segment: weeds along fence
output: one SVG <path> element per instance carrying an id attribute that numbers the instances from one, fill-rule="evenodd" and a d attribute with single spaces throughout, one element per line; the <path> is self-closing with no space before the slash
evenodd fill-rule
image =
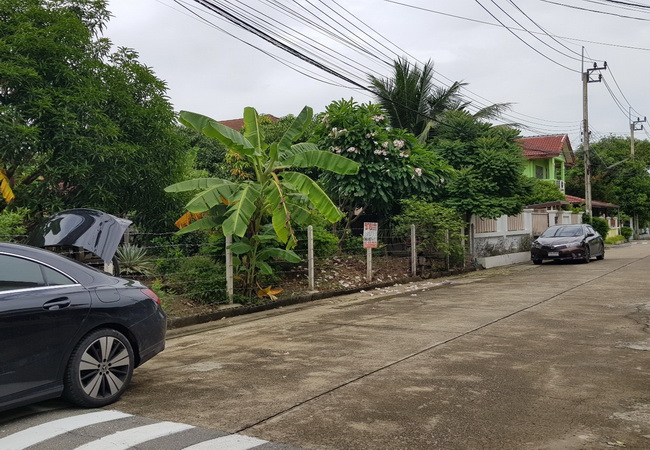
<path id="1" fill-rule="evenodd" d="M 367 286 L 374 283 L 390 283 L 416 276 L 427 277 L 467 265 L 462 241 L 443 231 L 439 234 L 439 242 L 431 241 L 431 232 L 419 234 L 415 227 L 408 230 L 379 229 L 376 248 L 368 250 L 364 246 L 362 230 L 354 229 L 342 240 L 342 233 L 312 227 L 295 232 L 299 243 L 293 250 L 300 258 L 300 263 L 290 263 L 276 259 L 269 262 L 273 272 L 260 275 L 256 289 L 262 290 L 269 287 L 282 289 L 281 297 L 302 295 L 310 292 L 347 290 Z M 246 295 L 241 286 L 242 273 L 238 255 L 230 255 L 227 240 L 219 233 L 196 232 L 180 235 L 173 233 L 142 233 L 130 230 L 115 257 L 120 276 L 139 280 L 153 289 L 163 299 L 174 297 L 211 305 L 234 303 L 249 304 L 271 301 L 272 297 L 268 295 L 261 297 Z M 0 240 L 24 242 L 25 236 L 0 236 Z M 75 255 L 68 251 L 67 255 L 84 260 L 88 255 Z M 273 296 L 274 290 L 268 290 Z"/>

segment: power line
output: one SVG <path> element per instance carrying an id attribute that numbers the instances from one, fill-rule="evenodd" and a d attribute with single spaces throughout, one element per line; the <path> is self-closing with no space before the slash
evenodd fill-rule
<path id="1" fill-rule="evenodd" d="M 351 62 L 359 62 L 359 59 L 351 60 L 340 52 L 335 52 L 342 57 L 337 59 L 345 64 L 345 69 L 331 64 L 333 47 L 319 42 L 320 46 L 332 50 L 325 53 L 319 48 L 316 53 L 306 51 L 306 45 L 316 50 L 313 44 L 314 40 L 307 34 L 298 32 L 290 26 L 268 16 L 252 6 L 246 5 L 251 12 L 244 14 L 240 20 L 242 25 L 214 11 L 207 5 L 215 5 L 219 8 L 219 3 L 206 0 L 194 0 L 199 4 L 206 8 L 220 18 L 258 36 L 307 63 L 325 72 L 331 76 L 351 84 L 352 87 L 347 86 L 309 74 L 307 69 L 298 70 L 295 66 L 289 66 L 286 61 L 243 40 L 220 28 L 216 28 L 281 62 L 296 71 L 316 80 L 337 86 L 345 87 L 376 96 L 376 92 L 364 85 L 367 78 L 362 78 L 348 70 L 353 67 Z M 347 19 L 342 13 L 336 13 L 339 18 L 335 21 L 337 25 L 333 27 L 326 19 L 333 20 L 330 14 L 321 14 L 319 19 L 321 23 L 317 23 L 292 9 L 285 6 L 282 10 L 285 14 L 291 14 L 298 20 L 312 28 L 318 27 L 321 33 L 325 33 L 330 39 L 336 39 L 348 48 L 352 48 L 366 57 L 377 60 L 382 64 L 388 64 L 383 58 L 377 58 L 367 47 L 377 50 L 379 46 L 387 50 L 381 53 L 387 58 L 392 50 L 369 34 L 364 30 L 350 21 L 344 27 L 342 22 Z M 502 119 L 513 119 L 521 129 L 533 131 L 539 134 L 548 134 L 542 128 L 556 128 L 566 130 L 568 124 L 575 126 L 576 122 L 564 122 L 541 119 L 512 111 L 511 115 L 507 113 L 502 114 Z M 222 2 L 222 9 L 232 16 L 240 15 L 241 11 L 231 2 Z M 282 38 L 279 29 L 271 24 L 271 20 L 275 23 L 281 24 L 290 34 Z M 471 109 L 483 104 L 474 98 L 464 95 L 472 100 Z M 267 0 L 277 12 L 280 3 L 276 0 Z M 292 36 L 300 36 L 302 45 L 297 45 Z M 365 70 L 365 76 L 374 71 L 361 63 Z M 347 34 L 355 38 L 337 39 Z M 467 89 L 463 88 L 465 90 L 489 102 L 489 101 Z M 516 115 L 528 118 L 524 120 L 517 120 Z M 437 74 L 450 81 L 452 80 L 437 72 Z M 368 27 L 372 31 L 384 39 L 379 33 Z M 530 20 L 538 26 L 532 19 L 520 10 Z M 435 80 L 445 85 L 445 83 L 434 77 Z M 323 8 L 319 8 L 318 12 L 324 12 Z M 360 22 L 367 27 L 365 23 L 354 17 Z M 277 45 L 273 40 L 277 41 L 282 45 Z M 278 38 L 287 39 L 283 42 Z M 345 29 L 343 33 L 337 30 Z M 391 41 L 387 42 L 396 47 Z M 348 11 L 341 7 L 341 11 Z"/>
<path id="2" fill-rule="evenodd" d="M 546 59 L 566 69 L 574 72 L 578 73 L 580 72 L 554 60 L 548 56 L 538 50 L 521 38 L 512 30 L 507 26 L 490 11 L 478 0 L 473 0 L 491 16 L 519 40 L 532 50 L 540 55 Z"/>
<path id="3" fill-rule="evenodd" d="M 500 24 L 447 13 L 413 5 L 393 0 L 384 0 L 385 2 L 423 11 L 430 13 L 481 24 L 500 28 L 505 27 Z M 551 35 L 552 36 L 559 39 L 567 40 L 598 45 L 609 46 L 634 50 L 646 51 L 650 51 L 650 48 L 604 42 L 581 39 L 573 37 L 555 35 Z M 511 27 L 512 30 L 517 31 L 525 31 L 522 29 Z M 544 34 L 537 32 L 533 32 L 531 33 Z"/>
<path id="4" fill-rule="evenodd" d="M 615 13 L 608 12 L 595 10 L 571 5 L 564 4 L 549 0 L 538 0 L 547 3 L 574 9 L 591 12 L 596 13 L 609 15 L 618 17 L 622 18 L 638 20 L 643 21 L 649 21 L 650 19 L 647 19 L 638 17 L 623 15 Z"/>

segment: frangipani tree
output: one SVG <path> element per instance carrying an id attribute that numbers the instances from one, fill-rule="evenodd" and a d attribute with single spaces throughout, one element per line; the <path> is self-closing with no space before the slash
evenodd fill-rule
<path id="1" fill-rule="evenodd" d="M 329 197 L 314 180 L 304 174 L 290 169 L 297 168 L 317 168 L 343 175 L 352 175 L 358 172 L 359 164 L 342 156 L 321 150 L 313 143 L 294 143 L 312 122 L 313 110 L 306 106 L 280 139 L 270 144 L 265 143 L 258 114 L 254 108 L 248 107 L 244 110 L 244 135 L 208 117 L 187 111 L 181 112 L 179 120 L 186 126 L 218 140 L 230 150 L 248 160 L 255 173 L 255 179 L 234 182 L 218 178 L 199 178 L 175 184 L 166 188 L 166 192 L 200 191 L 185 206 L 190 213 L 206 215 L 185 228 L 181 232 L 203 229 L 220 229 L 225 236 L 235 236 L 239 238 L 231 247 L 234 254 L 241 256 L 241 266 L 245 273 L 244 286 L 248 293 L 255 288 L 258 273 L 269 274 L 273 271 L 266 261 L 272 258 L 279 258 L 292 262 L 299 262 L 300 258 L 291 250 L 297 243 L 292 224 L 306 224 L 315 209 L 333 224 L 344 216 Z M 271 242 L 282 243 L 284 248 L 268 247 Z"/>

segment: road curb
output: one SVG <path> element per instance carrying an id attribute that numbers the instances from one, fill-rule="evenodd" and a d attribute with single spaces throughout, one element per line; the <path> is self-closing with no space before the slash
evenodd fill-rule
<path id="1" fill-rule="evenodd" d="M 281 299 L 273 302 L 257 305 L 225 305 L 219 310 L 214 312 L 178 317 L 168 317 L 167 324 L 167 330 L 173 330 L 206 323 L 237 316 L 255 313 L 298 304 L 311 302 L 328 298 L 343 296 L 376 289 L 380 289 L 393 286 L 397 284 L 404 284 L 431 280 L 473 272 L 477 270 L 474 266 L 473 267 L 440 273 L 435 276 L 430 278 L 412 277 L 386 282 L 370 284 L 353 288 L 330 291 L 323 291 Z"/>

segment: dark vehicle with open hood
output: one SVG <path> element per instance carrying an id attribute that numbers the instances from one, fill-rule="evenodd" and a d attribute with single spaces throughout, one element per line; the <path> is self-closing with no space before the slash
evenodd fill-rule
<path id="1" fill-rule="evenodd" d="M 604 259 L 605 253 L 605 247 L 603 238 L 590 224 L 575 224 L 573 225 L 558 225 L 550 227 L 535 240 L 533 242 L 531 246 L 531 259 L 534 264 L 540 264 L 545 260 L 564 260 L 581 261 L 588 264 L 593 256 L 600 260 Z"/>
<path id="2" fill-rule="evenodd" d="M 82 407 L 101 407 L 116 401 L 126 389 L 136 368 L 163 350 L 165 346 L 166 318 L 156 294 L 138 282 L 116 277 L 54 252 L 30 246 L 10 243 L 0 243 L 0 411 L 60 396 Z M 105 230 L 97 233 L 97 227 L 90 226 L 86 231 L 94 234 L 94 242 L 99 243 Z M 104 256 L 112 258 L 116 245 Z M 84 233 L 78 233 L 75 242 L 80 243 Z M 80 231 L 77 226 L 68 229 Z"/>

